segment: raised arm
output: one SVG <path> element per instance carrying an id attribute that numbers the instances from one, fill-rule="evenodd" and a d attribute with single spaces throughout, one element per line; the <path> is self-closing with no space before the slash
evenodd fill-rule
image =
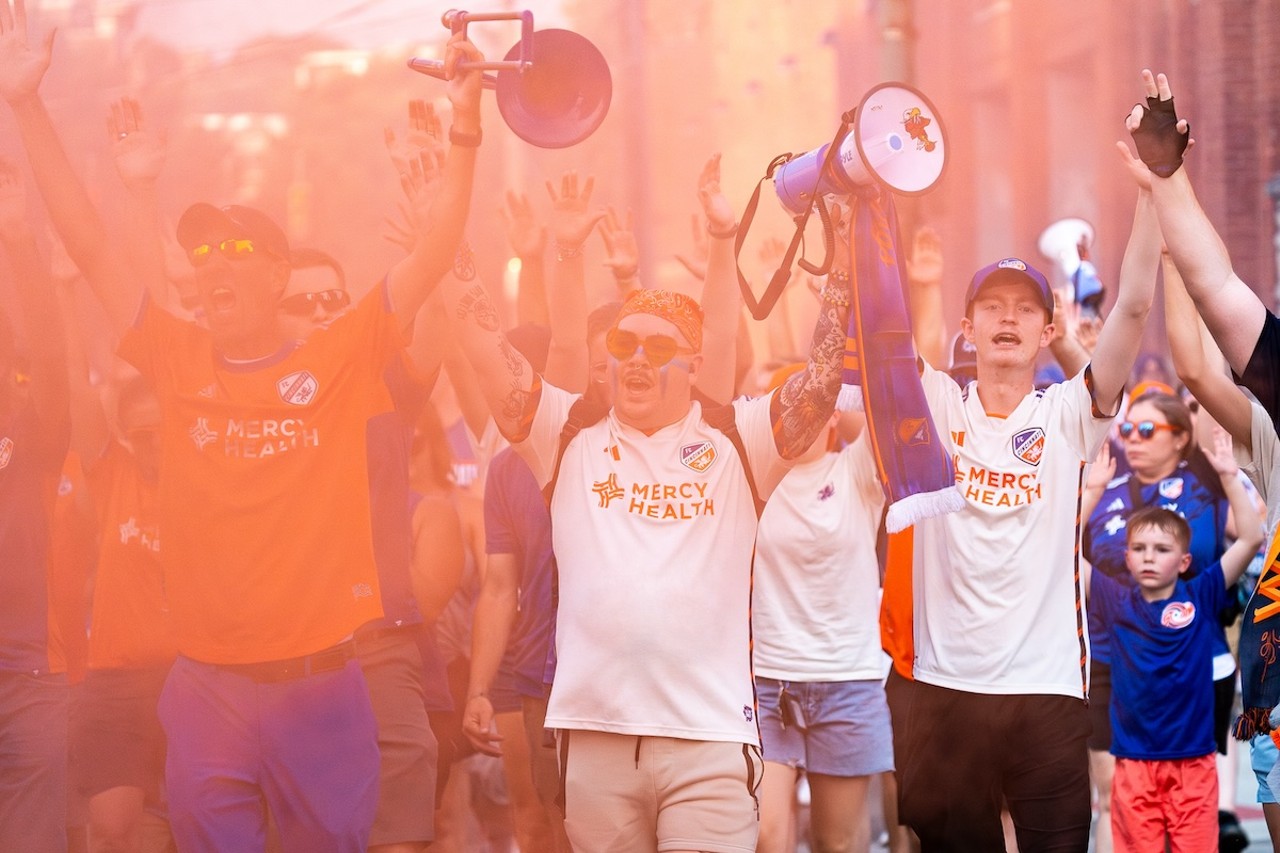
<path id="1" fill-rule="evenodd" d="M 606 213 L 590 207 L 595 177 L 589 175 L 581 184 L 575 171 L 562 174 L 558 190 L 551 180 L 545 182 L 551 204 L 550 227 L 555 252 L 547 295 L 548 315 L 552 334 L 546 371 L 553 383 L 570 391 L 582 391 L 586 389 L 588 371 L 586 341 L 587 301 L 585 287 L 584 244 Z"/>
<path id="2" fill-rule="evenodd" d="M 481 140 L 480 111 L 481 71 L 459 69 L 459 63 L 484 61 L 481 52 L 460 33 L 450 38 L 446 49 L 444 70 L 448 81 L 448 96 L 453 108 L 452 123 L 449 133 L 450 145 L 441 170 L 438 190 L 427 195 L 420 191 L 427 173 L 439 165 L 419 157 L 409 162 L 408 173 L 401 176 L 411 205 L 428 207 L 412 217 L 419 230 L 409 255 L 394 266 L 388 274 L 388 285 L 393 306 L 402 327 L 408 328 L 424 302 L 453 264 L 462 239 L 469 211 L 477 151 Z"/>
<path id="3" fill-rule="evenodd" d="M 719 404 L 727 404 L 734 396 L 737 367 L 736 359 L 739 322 L 742 314 L 741 295 L 737 280 L 734 246 L 737 224 L 733 208 L 721 189 L 720 154 L 715 154 L 705 163 L 698 180 L 697 195 L 705 220 L 709 241 L 706 270 L 701 300 L 704 316 L 703 351 L 711 356 L 705 359 L 696 379 L 697 390 Z"/>
<path id="4" fill-rule="evenodd" d="M 1221 355 L 1211 341 L 1207 341 L 1203 324 L 1175 264 L 1166 254 L 1162 259 L 1164 278 L 1164 299 L 1167 334 L 1174 367 L 1180 381 L 1184 383 L 1207 413 L 1228 431 L 1236 441 L 1246 446 L 1251 444 L 1251 407 L 1247 398 L 1221 368 Z"/>
<path id="5" fill-rule="evenodd" d="M 908 293 L 913 339 L 920 356 L 930 365 L 940 370 L 947 368 L 947 341 L 941 293 L 944 267 L 941 239 L 937 231 L 930 227 L 922 226 L 913 235 L 911 253 L 906 263 Z"/>
<path id="6" fill-rule="evenodd" d="M 1160 234 L 1150 190 L 1143 186 L 1142 175 L 1146 171 L 1123 143 L 1117 143 L 1120 154 L 1139 189 L 1131 234 L 1122 260 L 1116 301 L 1100 332 L 1091 362 L 1094 398 L 1099 408 L 1105 412 L 1114 412 L 1141 345 L 1143 332 L 1152 303 L 1160 249 Z"/>
<path id="7" fill-rule="evenodd" d="M 1087 524 L 1108 484 L 1115 477 L 1116 461 L 1112 455 L 1110 441 L 1103 441 L 1097 456 L 1090 467 L 1082 492 L 1081 513 L 1081 524 Z M 1089 594 L 1092 580 L 1092 567 L 1088 560 L 1081 559 L 1082 583 L 1086 598 Z"/>
<path id="8" fill-rule="evenodd" d="M 1219 476 L 1235 525 L 1236 539 L 1222 556 L 1221 561 L 1226 586 L 1231 587 L 1239 579 L 1264 541 L 1264 529 L 1261 515 L 1255 507 L 1239 476 L 1239 470 L 1232 451 L 1232 440 L 1222 428 L 1216 426 L 1213 443 L 1206 451 L 1206 456 Z"/>
<path id="9" fill-rule="evenodd" d="M 29 44 L 27 19 L 24 0 L 4 0 L 0 5 L 0 93 L 11 107 L 38 186 L 50 216 L 70 256 L 85 275 L 117 333 L 124 331 L 136 313 L 140 292 L 130 276 L 123 255 L 110 241 L 100 216 L 72 167 L 37 90 L 50 62 L 54 32 L 47 33 L 38 45 Z"/>
<path id="10" fill-rule="evenodd" d="M 781 456 L 788 459 L 796 458 L 811 446 L 833 412 L 840 385 L 847 326 L 852 296 L 851 279 L 850 221 L 836 207 L 832 214 L 835 221 L 835 253 L 832 269 L 821 292 L 821 303 L 805 368 L 785 382 L 774 394 L 771 405 L 775 444 Z"/>
<path id="11" fill-rule="evenodd" d="M 1191 144 L 1188 122 L 1177 117 L 1168 77 L 1143 69 L 1142 76 L 1147 105 L 1137 104 L 1126 122 L 1138 146 L 1139 156 L 1157 173 L 1152 182 L 1152 194 L 1166 244 L 1192 298 L 1232 369 L 1242 374 L 1260 334 L 1267 311 L 1254 292 L 1233 271 L 1227 248 L 1199 203 L 1186 169 L 1180 167 L 1184 150 Z"/>
<path id="12" fill-rule="evenodd" d="M 134 279 L 146 288 L 152 301 L 161 306 L 178 310 L 168 284 L 163 231 L 159 210 L 156 182 L 164 167 L 167 152 L 165 134 L 148 126 L 140 105 L 135 99 L 124 97 L 111 104 L 107 125 L 117 172 L 125 188 L 124 250 L 128 268 Z"/>
<path id="13" fill-rule="evenodd" d="M 526 195 L 509 190 L 506 194 L 506 204 L 500 210 L 511 247 L 520 263 L 517 292 L 517 322 L 549 326 L 545 269 L 546 227 L 538 218 Z"/>

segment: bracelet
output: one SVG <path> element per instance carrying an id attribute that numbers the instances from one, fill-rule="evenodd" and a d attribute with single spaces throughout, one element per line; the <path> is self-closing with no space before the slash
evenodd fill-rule
<path id="1" fill-rule="evenodd" d="M 571 259 L 581 257 L 583 250 L 583 244 L 571 245 L 563 244 L 557 241 L 556 248 L 557 260 L 562 262 Z"/>
<path id="2" fill-rule="evenodd" d="M 449 139 L 452 144 L 462 147 L 473 148 L 477 148 L 481 145 L 482 139 L 482 130 L 479 129 L 473 133 L 468 133 L 462 132 L 451 126 L 449 132 Z"/>
<path id="3" fill-rule="evenodd" d="M 738 230 L 739 225 L 736 221 L 728 228 L 724 231 L 720 232 L 713 230 L 709 221 L 708 222 L 706 228 L 708 235 L 715 239 L 729 239 L 735 237 Z"/>

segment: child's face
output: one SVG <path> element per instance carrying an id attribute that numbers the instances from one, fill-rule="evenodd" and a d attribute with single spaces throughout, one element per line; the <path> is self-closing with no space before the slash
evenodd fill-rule
<path id="1" fill-rule="evenodd" d="M 1129 530 L 1126 561 L 1128 570 L 1137 583 L 1144 600 L 1155 601 L 1168 597 L 1172 593 L 1179 574 L 1189 566 L 1191 556 L 1184 551 L 1172 533 L 1153 526 L 1147 526 Z"/>

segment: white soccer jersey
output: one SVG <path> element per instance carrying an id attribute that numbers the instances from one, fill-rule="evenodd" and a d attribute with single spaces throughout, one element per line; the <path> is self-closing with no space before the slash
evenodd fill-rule
<path id="1" fill-rule="evenodd" d="M 752 599 L 756 674 L 771 678 L 792 681 L 843 681 L 881 678 L 884 658 L 879 635 L 879 567 L 876 552 L 876 538 L 885 500 L 865 428 L 854 444 L 791 469 L 771 495 L 757 534 L 755 593 Z"/>
<path id="2" fill-rule="evenodd" d="M 611 411 L 600 423 L 584 428 L 567 446 L 552 500 L 553 545 L 560 571 L 556 643 L 558 662 L 547 715 L 547 727 L 757 744 L 749 644 L 751 559 L 757 521 L 745 471 L 734 445 L 721 431 L 704 423 L 696 401 L 684 419 L 649 435 L 620 423 Z M 737 425 L 762 497 L 767 496 L 787 468 L 774 447 L 768 397 L 734 403 Z M 542 485 L 550 478 L 562 429 L 575 396 L 544 383 L 529 437 L 516 446 Z"/>
<path id="3" fill-rule="evenodd" d="M 1080 527 L 1079 504 L 1084 471 L 1104 440 L 1112 418 L 1093 416 L 1093 401 L 1082 375 L 1028 395 L 1006 419 L 986 415 L 973 383 L 964 393 L 950 377 L 926 366 L 922 381 L 941 440 L 953 458 L 958 485 L 967 502 L 962 510 L 916 524 L 914 563 L 915 676 L 919 681 L 953 689 L 986 694 L 1057 694 L 1083 698 L 1086 687 L 1086 636 L 1082 589 L 1077 578 Z"/>

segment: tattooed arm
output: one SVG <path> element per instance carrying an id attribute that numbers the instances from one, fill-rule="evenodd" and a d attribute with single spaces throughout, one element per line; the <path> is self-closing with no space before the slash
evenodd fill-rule
<path id="1" fill-rule="evenodd" d="M 485 288 L 477 281 L 465 281 L 456 276 L 448 276 L 442 286 L 444 305 L 455 340 L 462 349 L 475 372 L 477 383 L 502 434 L 513 441 L 523 438 L 533 409 L 537 401 L 534 372 L 526 360 L 510 343 L 502 332 L 498 312 Z"/>
<path id="2" fill-rule="evenodd" d="M 850 223 L 835 210 L 835 256 L 831 273 L 821 291 L 821 303 L 805 369 L 790 378 L 774 395 L 771 402 L 771 417 L 776 447 L 783 458 L 794 459 L 808 449 L 821 432 L 832 414 L 839 389 L 848 318 L 852 293 L 849 275 L 851 260 L 849 240 Z"/>

